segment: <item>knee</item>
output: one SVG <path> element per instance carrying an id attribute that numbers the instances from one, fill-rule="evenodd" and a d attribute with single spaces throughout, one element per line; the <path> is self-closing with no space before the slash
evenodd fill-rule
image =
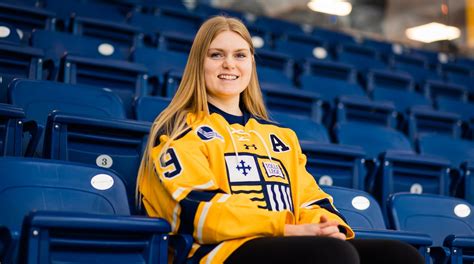
<path id="1" fill-rule="evenodd" d="M 326 242 L 327 248 L 332 250 L 328 250 L 331 254 L 331 263 L 335 264 L 342 263 L 346 263 L 357 264 L 360 262 L 359 255 L 355 247 L 348 242 L 337 239 L 329 238 Z"/>

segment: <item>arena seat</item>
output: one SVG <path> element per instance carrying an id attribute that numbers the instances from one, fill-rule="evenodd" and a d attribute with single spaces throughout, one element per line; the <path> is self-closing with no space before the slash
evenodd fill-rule
<path id="1" fill-rule="evenodd" d="M 336 55 L 337 61 L 353 65 L 360 73 L 364 73 L 372 69 L 384 69 L 388 67 L 382 60 L 379 53 L 374 49 L 370 47 L 359 44 L 348 43 L 337 46 L 336 51 Z"/>
<path id="2" fill-rule="evenodd" d="M 17 46 L 5 44 L 0 44 L 0 103 L 8 103 L 7 96 L 8 90 L 7 88 L 10 82 L 15 78 L 24 78 L 36 80 L 42 79 L 43 63 L 43 58 L 44 54 L 42 50 L 24 46 Z"/>
<path id="3" fill-rule="evenodd" d="M 394 72 L 390 70 L 372 70 L 367 75 L 367 90 L 373 100 L 387 100 L 393 102 L 396 108 L 399 113 L 404 113 L 412 107 L 423 107 L 432 108 L 432 104 L 430 100 L 420 93 L 416 92 L 414 81 L 409 74 L 398 72 Z"/>
<path id="4" fill-rule="evenodd" d="M 0 104 L 0 156 L 22 156 L 22 138 L 23 134 L 25 113 L 24 113 L 23 109 L 7 104 Z"/>
<path id="5" fill-rule="evenodd" d="M 450 182 L 448 171 L 451 165 L 448 160 L 441 158 L 416 154 L 408 139 L 401 133 L 389 127 L 385 127 L 377 125 L 354 122 L 347 122 L 345 123 L 338 123 L 335 128 L 335 134 L 338 142 L 344 144 L 361 146 L 367 154 L 366 160 L 372 160 L 374 167 L 367 177 L 367 190 L 374 194 L 379 201 L 384 211 L 386 203 L 386 199 L 390 193 L 409 191 L 415 193 L 431 193 L 448 195 Z"/>
<path id="6" fill-rule="evenodd" d="M 55 30 L 55 22 L 56 22 L 54 13 L 44 9 L 33 6 L 29 6 L 4 2 L 0 2 L 0 20 L 2 23 L 6 23 L 12 26 L 21 31 L 21 43 L 28 45 L 31 33 L 35 29 Z"/>
<path id="7" fill-rule="evenodd" d="M 302 34 L 287 34 L 274 41 L 274 49 L 279 52 L 287 54 L 291 56 L 298 61 L 303 61 L 309 57 L 316 59 L 331 59 L 333 54 L 329 54 L 328 45 L 324 40 L 310 35 Z"/>
<path id="8" fill-rule="evenodd" d="M 465 201 L 457 198 L 437 195 L 400 193 L 392 196 L 389 201 L 389 212 L 393 227 L 398 230 L 417 232 L 422 232 L 430 235 L 433 240 L 432 254 L 436 254 L 439 256 L 434 263 L 446 263 L 444 259 L 449 258 L 451 263 L 463 263 L 472 262 L 474 258 L 472 251 L 474 247 L 474 218 L 472 214 L 474 207 Z"/>
<path id="9" fill-rule="evenodd" d="M 155 91 L 151 94 L 166 97 L 171 97 L 173 96 L 181 77 L 187 62 L 187 55 L 181 52 L 160 50 L 142 47 L 136 49 L 132 55 L 133 59 L 136 63 L 140 63 L 146 66 L 149 71 L 150 77 L 156 79 Z M 162 80 L 163 86 L 160 86 L 158 80 Z"/>
<path id="10" fill-rule="evenodd" d="M 266 106 L 270 112 L 276 111 L 309 117 L 315 121 L 320 122 L 322 118 L 322 102 L 319 95 L 312 92 L 294 89 L 291 87 L 286 87 L 282 85 L 272 85 L 268 83 L 262 83 L 260 87 L 262 92 L 264 101 Z"/>
<path id="11" fill-rule="evenodd" d="M 326 128 L 321 124 L 314 121 L 310 117 L 279 112 L 272 112 L 271 117 L 279 123 L 294 130 L 299 138 L 302 149 L 307 158 L 306 168 L 320 185 L 334 185 L 360 189 L 364 189 L 365 173 L 363 162 L 365 155 L 361 148 L 354 146 L 331 144 Z"/>
<path id="12" fill-rule="evenodd" d="M 321 186 L 324 191 L 333 197 L 335 206 L 338 210 L 345 218 L 347 222 L 355 232 L 358 239 L 372 238 L 385 239 L 392 239 L 402 241 L 410 244 L 416 247 L 425 259 L 425 263 L 430 263 L 430 259 L 428 247 L 432 245 L 432 239 L 426 234 L 421 233 L 417 231 L 413 232 L 388 230 L 381 209 L 378 203 L 370 194 L 363 191 L 341 187 L 333 186 Z"/>
<path id="13" fill-rule="evenodd" d="M 113 170 L 121 177 L 125 185 L 130 203 L 132 205 L 135 198 L 136 177 L 141 160 L 142 153 L 145 147 L 147 141 L 150 128 L 150 124 L 131 120 L 121 120 L 106 118 L 96 118 L 84 116 L 80 116 L 59 111 L 54 111 L 49 115 L 45 134 L 43 156 L 48 159 L 63 160 L 93 165 Z"/>
<path id="14" fill-rule="evenodd" d="M 58 80 L 58 75 L 61 58 L 66 54 L 74 54 L 80 56 L 103 59 L 106 60 L 112 59 L 121 60 L 127 60 L 130 55 L 130 52 L 128 48 L 124 48 L 99 40 L 83 36 L 72 35 L 68 33 L 40 30 L 35 30 L 32 34 L 31 42 L 32 46 L 43 50 L 45 55 L 45 64 L 44 68 L 48 71 L 45 79 L 52 80 Z"/>
<path id="15" fill-rule="evenodd" d="M 335 98 L 342 95 L 367 97 L 367 96 L 362 88 L 357 82 L 357 76 L 355 68 L 347 64 L 339 63 L 338 62 L 307 60 L 304 66 L 304 73 L 300 77 L 301 86 L 303 90 L 312 91 L 320 94 L 322 99 L 330 103 L 334 102 Z"/>
<path id="16" fill-rule="evenodd" d="M 438 133 L 443 134 L 450 135 L 455 138 L 459 138 L 461 134 L 461 118 L 458 114 L 454 113 L 438 111 L 424 108 L 412 108 L 409 112 L 407 120 L 408 132 L 409 138 L 414 142 L 421 134 L 428 133 Z"/>
<path id="17" fill-rule="evenodd" d="M 137 97 L 134 104 L 135 108 L 135 115 L 137 120 L 142 121 L 153 122 L 158 115 L 168 106 L 171 101 L 171 98 L 159 97 L 146 96 L 144 97 Z"/>
<path id="18" fill-rule="evenodd" d="M 418 85 L 422 85 L 425 81 L 430 79 L 433 80 L 441 80 L 442 78 L 433 70 L 431 70 L 427 61 L 427 60 L 419 56 L 408 54 L 401 54 L 399 55 L 395 54 L 390 57 L 389 62 L 393 70 L 411 75 L 414 80 Z"/>
<path id="19" fill-rule="evenodd" d="M 336 99 L 336 122 L 358 122 L 375 124 L 395 128 L 397 124 L 396 121 L 397 114 L 393 103 L 389 101 L 372 101 L 364 97 L 350 97 L 342 96 Z"/>
<path id="20" fill-rule="evenodd" d="M 17 28 L 7 23 L 1 22 L 0 23 L 0 29 L 4 31 L 5 33 L 0 36 L 0 43 L 3 44 L 8 44 L 12 45 L 19 46 L 23 43 L 21 43 L 22 36 L 20 34 L 17 30 Z"/>
<path id="21" fill-rule="evenodd" d="M 459 114 L 463 120 L 468 121 L 473 118 L 474 118 L 474 104 L 472 103 L 463 102 L 458 100 L 447 98 L 437 98 L 436 102 L 435 102 L 438 110 L 445 112 L 451 112 Z"/>
<path id="22" fill-rule="evenodd" d="M 34 120 L 40 127 L 44 128 L 46 124 L 49 113 L 55 110 L 65 111 L 71 114 L 76 114 L 101 118 L 110 118 L 125 119 L 125 114 L 122 103 L 117 95 L 109 90 L 82 85 L 76 85 L 66 84 L 48 81 L 39 81 L 18 79 L 13 81 L 10 87 L 10 100 L 14 106 L 23 108 L 27 120 Z M 42 140 L 37 137 L 38 147 L 35 146 L 26 154 L 31 155 L 42 156 Z"/>
<path id="23" fill-rule="evenodd" d="M 9 228 L 12 240 L 7 246 L 8 250 L 2 262 L 7 263 L 16 263 L 17 258 L 20 263 L 49 263 L 62 262 L 91 263 L 99 261 L 105 263 L 119 262 L 132 263 L 167 263 L 167 241 L 170 226 L 165 220 L 131 216 L 124 186 L 121 178 L 109 170 L 66 162 L 21 158 L 0 158 L 0 165 L 2 172 L 0 179 L 0 225 Z"/>
<path id="24" fill-rule="evenodd" d="M 132 105 L 134 97 L 150 94 L 147 83 L 148 76 L 146 67 L 140 64 L 117 60 L 103 60 L 95 58 L 89 58 L 68 54 L 62 58 L 60 70 L 60 79 L 65 83 L 78 84 L 82 84 L 101 87 L 107 87 L 121 97 L 128 117 L 132 119 Z"/>
<path id="25" fill-rule="evenodd" d="M 440 81 L 428 80 L 423 87 L 425 96 L 434 100 L 441 97 L 444 98 L 450 98 L 462 102 L 466 102 L 468 98 L 467 90 L 464 86 L 451 83 L 442 82 Z"/>
<path id="26" fill-rule="evenodd" d="M 265 83 L 275 85 L 293 86 L 294 70 L 294 60 L 289 55 L 279 52 L 264 50 L 258 50 L 255 55 L 256 64 L 258 65 L 257 72 L 260 83 Z"/>

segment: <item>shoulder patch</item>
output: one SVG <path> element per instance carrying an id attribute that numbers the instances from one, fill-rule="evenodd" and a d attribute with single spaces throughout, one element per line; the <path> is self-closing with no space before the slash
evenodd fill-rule
<path id="1" fill-rule="evenodd" d="M 196 130 L 196 134 L 204 141 L 209 141 L 213 139 L 219 139 L 224 142 L 224 138 L 217 132 L 211 127 L 206 125 L 201 125 L 203 126 L 199 126 Z"/>

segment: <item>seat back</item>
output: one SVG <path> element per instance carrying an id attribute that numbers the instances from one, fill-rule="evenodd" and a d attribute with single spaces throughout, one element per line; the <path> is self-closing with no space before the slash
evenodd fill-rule
<path id="1" fill-rule="evenodd" d="M 131 118 L 133 113 L 132 108 L 133 101 L 136 96 L 141 96 L 149 94 L 147 83 L 147 69 L 142 65 L 125 61 L 113 60 L 104 60 L 92 58 L 88 58 L 72 55 L 67 55 L 63 57 L 60 75 L 62 82 L 74 84 L 83 84 L 102 87 L 106 87 L 114 91 L 122 100 L 128 117 Z"/>
<path id="2" fill-rule="evenodd" d="M 338 143 L 350 145 L 358 145 L 362 147 L 370 158 L 376 158 L 380 154 L 388 150 L 404 151 L 410 153 L 414 153 L 411 145 L 407 138 L 400 132 L 392 128 L 369 124 L 354 122 L 338 123 L 335 128 L 335 133 Z"/>
<path id="3" fill-rule="evenodd" d="M 289 34 L 284 37 L 280 39 L 275 40 L 274 45 L 276 51 L 291 55 L 295 59 L 299 60 L 303 60 L 307 58 L 324 59 L 329 59 L 330 57 L 328 48 L 328 44 L 322 39 L 313 36 L 302 34 Z"/>
<path id="4" fill-rule="evenodd" d="M 462 102 L 458 100 L 447 98 L 437 98 L 436 102 L 437 108 L 438 109 L 442 111 L 449 112 L 457 113 L 461 116 L 463 120 L 469 120 L 474 117 L 474 103 L 468 103 Z"/>
<path id="5" fill-rule="evenodd" d="M 160 97 L 153 97 L 147 96 L 149 97 L 140 97 L 136 99 L 135 104 L 135 113 L 136 119 L 142 121 L 153 122 L 164 109 L 168 106 L 172 99 Z"/>
<path id="6" fill-rule="evenodd" d="M 4 104 L 0 104 L 0 156 L 20 156 L 22 153 L 22 144 L 23 124 L 23 120 L 25 116 L 23 109 L 15 107 L 11 105 Z"/>
<path id="7" fill-rule="evenodd" d="M 66 114 L 68 113 L 54 112 L 49 116 L 46 130 L 44 148 L 44 155 L 46 158 L 70 161 L 87 164 L 110 169 L 116 172 L 122 179 L 126 187 L 129 199 L 132 205 L 135 195 L 136 179 L 141 160 L 142 154 L 147 141 L 151 124 L 129 120 L 123 120 L 92 118 Z"/>
<path id="8" fill-rule="evenodd" d="M 348 224 L 353 228 L 374 229 L 382 230 L 386 228 L 381 208 L 375 199 L 369 194 L 364 191 L 340 187 L 330 186 L 322 186 L 324 191 L 333 197 L 335 206 L 346 219 Z"/>
<path id="9" fill-rule="evenodd" d="M 310 141 L 326 143 L 330 142 L 329 136 L 327 132 L 325 127 L 321 124 L 316 122 L 309 117 L 302 116 L 298 115 L 279 112 L 272 112 L 271 115 L 272 118 L 282 125 L 290 128 L 295 131 L 300 141 Z"/>
<path id="10" fill-rule="evenodd" d="M 436 134 L 425 134 L 418 137 L 418 146 L 420 154 L 426 154 L 440 156 L 445 158 L 451 161 L 453 165 L 460 169 L 461 162 L 462 163 L 468 160 L 474 160 L 474 142 L 469 140 L 456 139 L 448 135 Z"/>
<path id="11" fill-rule="evenodd" d="M 21 230 L 21 224 L 25 215 L 29 212 L 35 210 L 64 211 L 105 214 L 130 215 L 129 208 L 124 184 L 118 176 L 109 170 L 66 162 L 21 158 L 8 158 L 0 158 L 0 167 L 2 167 L 2 177 L 0 177 L 0 226 L 7 226 L 14 235 L 18 235 Z"/>
<path id="12" fill-rule="evenodd" d="M 58 110 L 72 114 L 76 114 L 94 117 L 125 119 L 125 113 L 121 101 L 114 93 L 106 89 L 99 89 L 84 85 L 75 85 L 46 81 L 22 80 L 15 80 L 10 87 L 10 100 L 12 104 L 23 108 L 28 119 L 36 120 L 40 125 L 46 125 L 47 118 L 50 112 L 54 110 Z"/>
<path id="13" fill-rule="evenodd" d="M 336 56 L 338 61 L 354 65 L 359 71 L 364 72 L 368 71 L 370 69 L 383 69 L 388 66 L 382 61 L 378 52 L 374 49 L 370 47 L 365 46 L 358 44 L 347 43 L 338 46 L 336 50 Z"/>
<path id="14" fill-rule="evenodd" d="M 443 246 L 444 239 L 450 234 L 471 236 L 474 235 L 474 218 L 473 213 L 474 207 L 463 200 L 457 198 L 437 195 L 399 193 L 393 195 L 389 200 L 389 215 L 394 229 L 399 230 L 418 232 L 429 234 L 433 239 L 433 246 Z"/>
<path id="15" fill-rule="evenodd" d="M 460 101 L 467 101 L 467 92 L 465 87 L 461 85 L 439 81 L 430 80 L 425 83 L 424 88 L 425 96 L 434 100 L 438 98 L 448 98 Z"/>

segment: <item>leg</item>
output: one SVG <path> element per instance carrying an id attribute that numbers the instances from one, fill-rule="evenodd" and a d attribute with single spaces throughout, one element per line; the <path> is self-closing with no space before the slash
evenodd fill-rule
<path id="1" fill-rule="evenodd" d="M 359 264 L 359 259 L 358 254 L 351 244 L 341 240 L 325 237 L 317 237 L 303 236 L 301 237 L 269 237 L 257 238 L 247 242 L 230 255 L 226 262 L 230 264 L 239 263 L 295 263 L 336 264 Z"/>
<path id="2" fill-rule="evenodd" d="M 368 264 L 372 263 L 399 264 L 424 264 L 424 259 L 414 247 L 406 243 L 394 240 L 374 239 L 355 239 L 349 241 L 356 249 L 360 257 L 361 263 Z"/>

